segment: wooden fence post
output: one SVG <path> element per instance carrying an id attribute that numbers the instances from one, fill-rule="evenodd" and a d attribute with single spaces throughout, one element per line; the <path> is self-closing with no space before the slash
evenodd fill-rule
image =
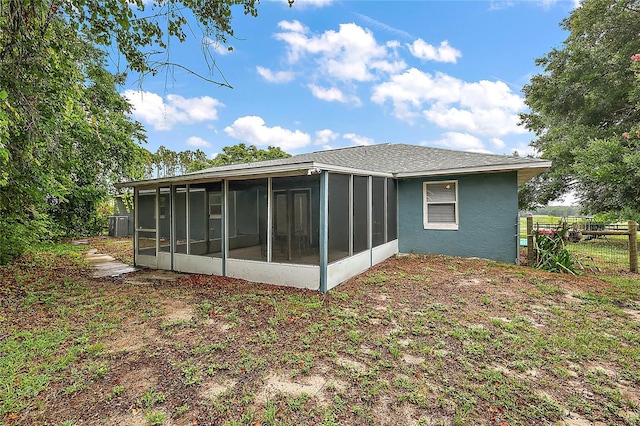
<path id="1" fill-rule="evenodd" d="M 535 252 L 534 248 L 533 227 L 533 218 L 531 214 L 527 214 L 527 262 L 528 266 L 533 267 L 535 266 Z"/>
<path id="2" fill-rule="evenodd" d="M 633 221 L 628 221 L 629 243 L 629 252 L 630 272 L 637 273 L 638 271 L 638 242 L 637 238 L 638 226 L 637 222 Z"/>

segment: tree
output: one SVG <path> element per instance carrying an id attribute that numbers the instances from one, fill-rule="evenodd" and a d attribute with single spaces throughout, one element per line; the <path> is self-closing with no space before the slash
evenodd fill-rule
<path id="1" fill-rule="evenodd" d="M 570 32 L 561 49 L 555 49 L 535 63 L 544 67 L 544 73 L 534 76 L 523 90 L 529 112 L 521 114 L 521 123 L 537 135 L 531 145 L 553 163 L 551 169 L 524 187 L 520 194 L 521 206 L 529 208 L 542 205 L 572 190 L 576 192 L 583 208 L 587 213 L 610 212 L 623 212 L 636 215 L 640 213 L 640 176 L 638 172 L 640 144 L 638 139 L 622 137 L 638 127 L 640 120 L 640 98 L 638 94 L 638 81 L 632 65 L 632 56 L 640 52 L 640 6 L 636 0 L 585 0 L 561 25 Z"/>
<path id="2" fill-rule="evenodd" d="M 178 153 L 178 173 L 183 174 L 193 172 L 201 169 L 200 164 L 207 164 L 207 156 L 202 150 L 198 149 L 196 151 L 186 150 Z"/>
<path id="3" fill-rule="evenodd" d="M 117 0 L 0 0 L 0 18 L 3 32 L 0 44 L 0 58 L 10 52 L 21 49 L 23 42 L 35 35 L 46 33 L 48 26 L 58 18 L 64 19 L 70 26 L 72 32 L 86 36 L 94 43 L 109 48 L 113 47 L 124 56 L 129 67 L 136 72 L 156 74 L 161 67 L 168 66 L 185 67 L 180 64 L 172 63 L 169 58 L 168 49 L 172 37 L 181 42 L 187 39 L 187 33 L 200 26 L 203 44 L 225 44 L 228 38 L 234 36 L 232 25 L 232 8 L 243 7 L 244 14 L 257 16 L 257 0 L 154 0 L 150 2 L 142 0 L 123 1 Z M 230 87 L 222 75 L 220 81 L 207 80 L 213 83 Z M 216 70 L 214 57 L 209 56 L 211 71 Z M 209 47 L 203 45 L 203 52 L 211 54 Z"/>
<path id="4" fill-rule="evenodd" d="M 144 0 L 0 0 L 0 264 L 18 253 L 34 241 L 91 231 L 97 205 L 111 189 L 110 184 L 115 181 L 142 178 L 148 173 L 151 154 L 137 144 L 145 138 L 143 127 L 128 118 L 129 104 L 121 98 L 115 87 L 124 81 L 124 75 L 112 75 L 105 71 L 104 53 L 96 47 L 115 49 L 125 58 L 128 68 L 143 75 L 157 72 L 163 66 L 182 66 L 168 61 L 168 47 L 172 38 L 182 42 L 197 25 L 203 32 L 203 43 L 224 43 L 233 36 L 231 8 L 243 7 L 245 14 L 257 15 L 256 0 L 155 0 L 150 3 Z M 223 86 L 230 86 L 220 74 L 221 81 L 204 79 Z M 217 69 L 214 61 L 208 62 L 212 74 Z"/>
<path id="5" fill-rule="evenodd" d="M 189 173 L 213 167 L 231 164 L 245 163 L 265 160 L 290 157 L 290 155 L 277 147 L 269 146 L 266 150 L 257 148 L 255 145 L 247 145 L 243 143 L 222 148 L 222 153 L 218 154 L 214 159 L 208 159 L 205 153 L 201 150 L 192 151 L 188 150 L 179 152 L 175 152 L 161 145 L 154 154 L 149 153 L 148 162 L 149 170 L 155 170 L 155 176 L 160 177 L 173 176 L 177 174 L 182 174 Z M 151 177 L 152 172 L 148 172 L 146 177 Z"/>
<path id="6" fill-rule="evenodd" d="M 64 236 L 95 234 L 101 231 L 104 224 L 98 214 L 98 208 L 113 191 L 112 184 L 126 178 L 143 178 L 144 172 L 141 161 L 144 156 L 143 149 L 137 144 L 146 138 L 144 131 L 139 123 L 131 121 L 127 114 L 130 108 L 129 104 L 119 94 L 116 87 L 116 78 L 105 70 L 102 63 L 91 63 L 86 66 L 85 86 L 81 93 L 83 97 L 77 107 L 77 115 L 64 135 L 68 140 L 63 146 L 68 155 L 58 165 L 60 179 L 64 184 L 64 191 L 56 202 L 50 206 L 49 211 L 52 221 Z"/>
<path id="7" fill-rule="evenodd" d="M 169 149 L 164 146 L 160 146 L 154 154 L 149 153 L 148 162 L 148 171 L 147 178 L 152 176 L 154 169 L 156 178 L 188 173 L 199 170 L 204 168 L 211 167 L 211 163 L 204 152 L 199 149 L 195 151 L 189 150 L 178 152 Z"/>
<path id="8" fill-rule="evenodd" d="M 153 163 L 156 170 L 156 177 L 163 177 L 174 176 L 178 165 L 178 156 L 176 152 L 169 149 L 161 145 L 153 156 Z"/>
<path id="9" fill-rule="evenodd" d="M 96 206 L 107 191 L 110 182 L 140 176 L 139 159 L 143 152 L 136 142 L 144 138 L 143 128 L 128 117 L 129 105 L 116 90 L 117 78 L 104 69 L 104 54 L 79 35 L 61 18 L 53 16 L 47 24 L 39 27 L 45 31 L 41 34 L 29 34 L 19 44 L 9 48 L 4 27 L 11 24 L 0 18 L 0 131 L 0 158 L 2 181 L 0 185 L 0 263 L 17 254 L 32 242 L 87 231 Z"/>
<path id="10" fill-rule="evenodd" d="M 247 145 L 243 143 L 222 148 L 222 152 L 215 157 L 210 164 L 213 166 L 218 166 L 231 164 L 246 163 L 281 158 L 289 158 L 291 155 L 283 151 L 278 147 L 268 146 L 267 150 L 257 148 L 255 145 Z"/>

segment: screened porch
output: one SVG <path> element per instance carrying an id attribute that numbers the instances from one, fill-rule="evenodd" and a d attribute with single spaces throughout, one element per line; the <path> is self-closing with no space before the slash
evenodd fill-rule
<path id="1" fill-rule="evenodd" d="M 136 188 L 135 241 L 136 263 L 142 266 L 180 271 L 231 276 L 255 281 L 309 288 L 325 291 L 376 263 L 380 257 L 385 258 L 397 252 L 397 184 L 393 178 L 322 172 L 316 174 L 238 179 L 222 179 L 217 181 L 187 183 L 149 188 Z M 387 245 L 380 255 L 374 255 L 374 249 Z M 349 265 L 349 259 L 358 260 Z"/>

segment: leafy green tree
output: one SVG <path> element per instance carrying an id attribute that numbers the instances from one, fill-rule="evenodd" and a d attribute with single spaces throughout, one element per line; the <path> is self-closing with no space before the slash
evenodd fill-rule
<path id="1" fill-rule="evenodd" d="M 169 61 L 168 47 L 171 39 L 184 40 L 196 26 L 202 30 L 203 43 L 216 42 L 223 44 L 234 35 L 232 27 L 232 8 L 242 7 L 245 14 L 257 15 L 256 0 L 155 0 L 150 3 L 142 0 L 0 0 L 0 263 L 17 254 L 34 241 L 92 231 L 96 208 L 109 190 L 111 181 L 140 178 L 149 173 L 151 154 L 136 144 L 145 137 L 142 127 L 128 118 L 129 105 L 120 98 L 116 89 L 123 76 L 114 76 L 105 71 L 104 55 L 96 46 L 117 50 L 124 58 L 128 68 L 143 76 L 147 73 L 155 74 L 164 66 L 182 67 Z M 204 79 L 223 86 L 229 86 L 220 73 L 218 81 Z M 213 75 L 217 69 L 214 62 L 208 62 Z"/>
<path id="2" fill-rule="evenodd" d="M 195 151 L 189 150 L 178 152 L 173 151 L 161 145 L 154 154 L 149 153 L 148 162 L 149 167 L 148 170 L 155 172 L 155 177 L 163 177 L 189 173 L 213 167 L 232 164 L 246 163 L 281 158 L 287 158 L 292 156 L 277 147 L 270 146 L 266 149 L 260 149 L 253 145 L 248 146 L 243 143 L 222 148 L 222 152 L 213 159 L 209 159 L 203 151 L 199 149 Z M 154 172 L 148 172 L 146 177 L 151 177 Z"/>
<path id="3" fill-rule="evenodd" d="M 181 174 L 189 173 L 195 171 L 200 170 L 200 164 L 207 164 L 207 156 L 202 150 L 198 149 L 194 151 L 190 150 L 182 151 L 178 153 L 178 173 Z"/>
<path id="4" fill-rule="evenodd" d="M 167 66 L 185 67 L 170 61 L 169 48 L 171 39 L 184 40 L 199 27 L 203 44 L 214 43 L 225 44 L 229 38 L 234 36 L 232 25 L 232 12 L 235 7 L 243 8 L 244 14 L 257 16 L 257 0 L 155 0 L 148 2 L 141 0 L 124 1 L 118 0 L 0 0 L 0 19 L 4 22 L 0 49 L 19 50 L 25 41 L 45 33 L 49 24 L 59 17 L 68 23 L 72 32 L 85 35 L 94 43 L 110 48 L 115 47 L 124 57 L 130 69 L 143 74 L 147 73 L 156 74 L 160 68 Z M 213 83 L 230 87 L 221 73 L 217 82 L 204 76 L 200 76 Z M 217 70 L 214 57 L 209 56 L 211 72 Z M 211 50 L 204 46 L 203 52 L 212 55 Z"/>
<path id="5" fill-rule="evenodd" d="M 69 176 L 64 178 L 64 192 L 61 199 L 49 209 L 52 220 L 61 234 L 68 236 L 92 234 L 98 233 L 104 225 L 105 218 L 99 214 L 98 208 L 113 191 L 112 183 L 129 178 L 140 178 L 145 175 L 141 160 L 145 156 L 142 149 L 137 142 L 146 139 L 144 131 L 139 123 L 131 121 L 127 114 L 131 106 L 119 95 L 116 86 L 116 79 L 98 63 L 87 66 L 86 76 L 89 82 L 82 92 L 83 97 L 77 107 L 77 117 L 66 132 L 67 141 L 65 148 L 68 154 L 59 165 L 59 169 Z M 88 116 L 90 121 L 84 118 Z"/>
<path id="6" fill-rule="evenodd" d="M 189 150 L 178 152 L 169 149 L 164 146 L 160 146 L 153 154 L 149 153 L 148 162 L 148 168 L 149 172 L 147 177 L 151 177 L 154 171 L 157 178 L 161 177 L 174 176 L 178 174 L 183 174 L 199 170 L 203 168 L 211 167 L 211 163 L 204 152 L 199 149 L 195 151 Z"/>
<path id="7" fill-rule="evenodd" d="M 178 157 L 176 152 L 171 150 L 167 148 L 162 145 L 158 149 L 153 155 L 153 164 L 155 168 L 156 172 L 156 177 L 166 177 L 175 175 L 178 164 Z"/>
<path id="8" fill-rule="evenodd" d="M 86 232 L 90 230 L 95 208 L 108 190 L 108 183 L 128 177 L 142 176 L 138 167 L 141 150 L 136 141 L 144 138 L 143 128 L 128 117 L 130 107 L 116 89 L 117 78 L 104 70 L 104 54 L 80 36 L 60 17 L 45 15 L 46 25 L 35 25 L 44 30 L 42 34 L 29 33 L 15 46 L 4 30 L 12 23 L 0 18 L 0 88 L 3 93 L 0 105 L 0 133 L 2 137 L 0 201 L 0 262 L 7 260 L 35 241 Z"/>
<path id="9" fill-rule="evenodd" d="M 239 144 L 222 148 L 222 152 L 215 157 L 211 162 L 211 166 L 219 166 L 223 165 L 245 163 L 281 158 L 289 158 L 291 155 L 283 151 L 278 147 L 269 146 L 266 150 L 258 148 L 254 145 L 247 145 L 243 143 L 239 143 Z"/>
<path id="10" fill-rule="evenodd" d="M 622 135 L 637 128 L 640 121 L 640 105 L 638 93 L 638 80 L 634 71 L 632 57 L 640 51 L 640 6 L 636 0 L 584 0 L 561 25 L 570 32 L 561 49 L 555 49 L 536 62 L 544 68 L 544 72 L 533 77 L 523 90 L 530 111 L 521 115 L 521 122 L 537 136 L 532 144 L 545 158 L 553 161 L 551 169 L 524 187 L 520 194 L 521 207 L 533 207 L 542 205 L 572 190 L 576 192 L 586 213 L 609 212 L 621 212 L 636 215 L 640 212 L 640 156 L 640 139 L 627 138 Z"/>

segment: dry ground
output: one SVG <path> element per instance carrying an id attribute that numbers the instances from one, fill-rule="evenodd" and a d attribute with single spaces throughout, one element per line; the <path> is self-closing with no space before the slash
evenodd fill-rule
<path id="1" fill-rule="evenodd" d="M 0 417 L 7 425 L 22 424 L 83 425 L 308 424 L 340 425 L 559 424 L 571 425 L 640 424 L 640 281 L 636 275 L 601 278 L 552 274 L 521 267 L 474 259 L 415 255 L 392 258 L 324 295 L 214 276 L 165 274 L 145 270 L 117 278 L 93 279 L 79 248 L 59 247 L 25 257 L 0 271 Z M 128 240 L 93 239 L 90 246 L 130 262 Z"/>

